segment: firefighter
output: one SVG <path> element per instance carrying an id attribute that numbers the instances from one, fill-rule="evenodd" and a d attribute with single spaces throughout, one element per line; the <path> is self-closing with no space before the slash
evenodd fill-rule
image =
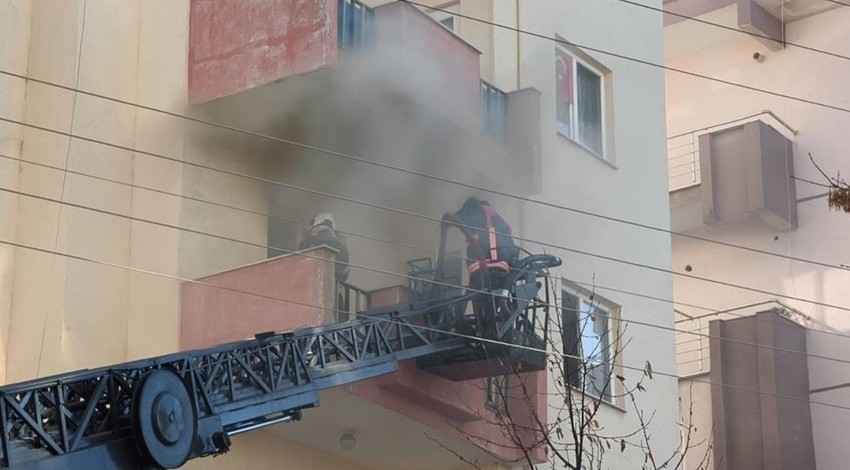
<path id="1" fill-rule="evenodd" d="M 474 197 L 469 197 L 454 215 L 463 225 L 462 230 L 467 234 L 467 267 L 469 275 L 469 285 L 471 289 L 491 291 L 504 288 L 500 283 L 510 271 L 511 266 L 518 256 L 519 251 L 512 238 L 510 225 L 492 208 L 488 202 Z M 493 332 L 497 311 L 495 295 L 489 293 L 476 296 L 473 300 L 473 308 L 481 322 L 480 327 L 484 334 Z"/>
<path id="2" fill-rule="evenodd" d="M 348 279 L 349 273 L 349 253 L 347 248 L 340 240 L 336 232 L 333 217 L 330 213 L 319 213 L 313 220 L 309 233 L 300 243 L 298 249 L 303 250 L 320 246 L 327 246 L 337 251 L 335 258 L 336 262 L 335 269 L 336 278 L 337 282 L 344 282 Z"/>
<path id="3" fill-rule="evenodd" d="M 467 265 L 470 281 L 470 287 L 477 288 L 492 288 L 499 287 L 497 279 L 510 271 L 511 265 L 516 259 L 518 255 L 518 250 L 511 236 L 511 226 L 490 206 L 489 202 L 473 197 L 469 197 L 455 215 L 472 236 L 467 241 Z M 489 270 L 490 274 L 489 279 L 485 279 L 482 273 Z"/>

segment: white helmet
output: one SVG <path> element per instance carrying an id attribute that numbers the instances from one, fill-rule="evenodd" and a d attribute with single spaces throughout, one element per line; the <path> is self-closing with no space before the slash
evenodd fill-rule
<path id="1" fill-rule="evenodd" d="M 315 216 L 312 223 L 312 226 L 315 227 L 319 225 L 326 225 L 332 228 L 335 226 L 334 221 L 332 214 L 325 212 L 326 213 L 321 213 Z"/>

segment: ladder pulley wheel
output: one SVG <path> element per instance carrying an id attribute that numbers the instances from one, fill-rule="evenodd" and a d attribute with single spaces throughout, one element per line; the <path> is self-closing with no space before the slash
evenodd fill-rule
<path id="1" fill-rule="evenodd" d="M 160 468 L 167 469 L 180 467 L 187 461 L 190 455 L 197 428 L 197 417 L 185 383 L 175 372 L 160 369 L 149 372 L 142 378 L 135 391 L 132 413 L 134 439 L 141 452 Z"/>

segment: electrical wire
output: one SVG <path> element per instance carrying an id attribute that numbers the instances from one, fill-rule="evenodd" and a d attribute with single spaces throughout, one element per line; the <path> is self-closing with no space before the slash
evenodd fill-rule
<path id="1" fill-rule="evenodd" d="M 712 384 L 751 392 L 770 395 L 781 398 L 794 399 L 814 404 L 817 404 L 850 410 L 850 408 L 842 407 L 836 405 L 825 403 L 819 403 L 811 400 L 807 400 L 801 399 L 794 397 L 788 397 L 767 393 L 760 391 L 753 390 L 743 389 L 739 387 L 730 386 L 727 384 Z M 673 235 L 686 236 L 685 234 L 680 234 L 670 231 L 656 227 L 648 226 L 641 224 L 622 220 L 613 218 L 608 218 L 610 220 L 640 227 L 647 228 L 660 231 L 664 231 L 673 234 Z M 758 252 L 769 255 L 775 256 L 788 257 L 783 255 L 760 250 L 751 249 L 747 247 L 743 247 L 731 244 L 727 244 L 722 242 L 718 242 L 721 244 L 736 248 L 745 249 Z M 93 262 L 100 264 L 104 264 L 98 261 L 61 253 L 60 254 L 54 245 L 54 251 L 51 253 L 55 255 L 70 257 L 71 258 Z M 488 342 L 492 342 L 496 344 L 513 347 L 523 347 L 515 345 L 508 343 L 498 342 L 481 338 L 471 337 L 473 338 L 467 337 L 467 339 L 474 339 L 478 341 Z M 814 264 L 819 264 L 826 267 L 830 267 L 834 268 L 843 269 L 842 267 L 830 265 L 813 261 L 812 260 L 798 259 L 791 257 L 789 258 L 793 259 L 797 261 L 808 262 Z M 607 218 L 597 214 L 591 213 L 587 213 L 583 211 L 575 210 L 571 208 L 565 207 L 557 207 L 566 210 L 572 210 L 572 211 L 595 217 L 600 217 Z M 423 174 L 419 174 L 417 172 L 413 172 L 419 176 L 428 177 L 446 182 L 451 182 L 455 184 L 464 184 L 445 179 L 441 179 L 440 177 L 436 177 L 429 175 Z M 490 192 L 494 194 L 498 194 L 506 196 L 515 197 L 509 194 L 497 192 L 483 188 L 479 188 L 469 185 L 465 185 L 468 187 L 473 189 L 477 189 Z M 16 246 L 20 248 L 29 249 L 35 249 L 35 250 L 47 252 L 47 251 L 35 248 L 13 243 L 8 242 L 4 241 L 0 241 L 1 242 L 9 245 Z M 58 201 L 54 200 L 52 201 L 61 205 L 68 205 L 90 209 L 97 210 L 95 209 L 84 206 L 75 205 L 71 203 L 64 202 L 60 200 Z M 662 372 L 658 372 L 654 372 L 659 375 L 672 377 L 677 379 L 681 377 L 673 374 L 666 374 Z M 311 150 L 316 151 L 324 153 L 328 153 L 328 151 L 314 147 L 306 146 Z M 794 97 L 779 95 L 775 93 L 765 90 L 760 90 L 763 92 L 780 96 L 791 99 L 795 99 Z M 553 354 L 548 351 L 524 347 L 530 350 L 547 354 Z M 529 202 L 534 202 L 546 205 L 550 205 L 541 201 L 537 201 L 529 198 L 524 198 Z M 836 360 L 839 362 L 846 362 L 850 363 L 850 361 L 842 361 L 835 358 L 823 357 L 819 357 L 823 359 Z M 633 367 L 623 366 L 625 368 L 634 370 L 639 371 L 643 371 L 643 369 Z M 16 192 L 23 196 L 36 197 L 40 197 L 24 193 Z M 846 6 L 850 6 L 846 4 L 832 0 L 827 0 L 838 4 Z M 791 298 L 805 302 L 814 303 L 805 299 L 799 299 L 791 297 L 786 298 Z M 834 54 L 829 53 L 824 51 L 818 51 L 826 54 L 835 55 L 839 57 L 846 58 L 846 57 Z M 72 139 L 81 137 L 72 135 L 69 131 L 68 137 Z M 703 241 L 714 243 L 718 243 L 717 241 L 708 239 L 703 239 Z M 814 102 L 809 103 L 812 104 L 819 105 L 827 107 L 832 107 L 830 106 Z M 362 162 L 367 163 L 373 164 L 378 162 L 373 162 L 366 160 L 361 159 Z M 644 326 L 661 327 L 661 325 L 644 324 Z M 634 322 L 628 320 L 620 319 L 620 321 L 636 323 L 641 324 L 640 322 Z M 574 356 L 560 355 L 562 357 L 571 357 L 577 359 L 583 359 Z M 846 111 L 850 111 L 842 108 L 833 107 L 831 108 Z M 171 227 L 180 230 L 189 230 L 179 227 Z M 824 306 L 831 307 L 830 305 L 817 303 L 815 304 Z M 627 3 L 634 3 L 627 0 L 618 0 Z M 131 267 L 125 266 L 119 266 L 123 268 L 136 269 Z M 162 273 L 157 273 L 149 272 L 149 274 L 153 274 L 166 275 Z M 193 282 L 192 280 L 184 279 L 180 279 L 187 282 Z M 517 30 L 517 32 L 522 32 L 528 34 L 533 34 L 523 31 Z M 698 237 L 687 236 L 690 238 L 702 239 Z M 555 247 L 561 249 L 569 250 L 569 249 L 562 247 Z M 285 142 L 291 145 L 298 144 L 290 142 Z M 585 49 L 594 50 L 583 46 L 576 46 L 579 47 L 584 47 Z M 499 27 L 503 26 L 493 23 L 493 25 Z M 390 168 L 397 169 L 391 166 L 387 166 L 385 167 Z M 729 338 L 720 338 L 723 340 L 729 340 Z M 238 241 L 242 243 L 247 243 L 242 241 L 236 240 L 231 241 Z M 808 356 L 814 357 L 818 357 L 820 356 L 810 355 Z M 291 302 L 281 299 L 277 299 L 282 301 Z M 840 308 L 842 307 L 831 306 L 834 308 Z M 762 345 L 751 344 L 754 346 L 760 346 Z M 805 102 L 810 102 L 808 100 L 801 100 Z M 596 52 L 606 53 L 607 52 L 601 51 Z M 673 331 L 678 331 L 680 330 L 670 329 Z M 464 15 L 456 15 L 458 16 L 465 17 Z M 110 214 L 113 215 L 119 216 L 119 214 Z M 209 234 L 205 234 L 203 235 L 214 236 Z M 682 71 L 674 70 L 673 71 L 681 72 Z M 745 88 L 750 88 L 745 86 L 741 85 Z M 108 265 L 112 265 L 112 263 L 107 263 Z M 677 274 L 679 273 L 671 272 L 673 274 Z M 795 352 L 790 350 L 786 352 Z M 139 220 L 145 221 L 142 219 L 134 219 Z M 467 336 L 465 335 L 456 335 L 459 336 Z M 409 3 L 417 4 L 413 2 L 409 2 Z M 807 48 L 803 46 L 797 46 L 805 48 Z M 529 242 L 535 243 L 539 243 L 531 241 Z M 466 17 L 470 19 L 475 19 L 473 18 Z M 711 78 L 709 77 L 701 77 L 704 78 Z M 801 101 L 800 98 L 796 100 Z M 132 105 L 142 107 L 134 104 Z M 154 223 L 154 222 L 147 221 L 147 222 Z M 447 333 L 452 334 L 449 332 L 442 332 Z M 741 286 L 734 286 L 737 287 L 743 287 Z M 728 83 L 724 81 L 724 83 L 730 84 Z M 124 104 L 130 104 L 129 102 Z M 342 156 L 341 154 L 336 156 Z M 66 166 L 67 164 L 67 158 L 66 160 Z M 113 267 L 119 267 L 118 265 Z M 318 307 L 314 305 L 312 307 Z M 774 347 L 769 349 L 775 349 Z M 738 30 L 743 33 L 745 32 Z M 148 109 L 153 109 L 151 108 L 145 108 Z M 229 129 L 232 130 L 237 130 L 235 129 Z M 216 287 L 221 287 L 219 286 L 213 286 Z M 615 54 L 607 53 L 613 55 Z M 274 249 L 273 247 L 268 247 Z M 249 294 L 251 293 L 243 292 Z M 68 171 L 67 169 L 64 171 Z M 188 117 L 185 118 L 189 119 Z M 70 142 L 69 147 L 70 149 Z"/>
<path id="2" fill-rule="evenodd" d="M 37 162 L 33 162 L 0 154 L 0 158 L 4 158 L 18 162 L 69 173 L 102 181 L 155 192 L 161 194 L 177 197 L 266 217 L 274 217 L 261 212 L 247 210 L 236 207 L 142 186 L 80 172 Z M 608 290 L 676 305 L 681 303 L 653 296 L 608 287 L 597 284 L 585 283 L 569 280 L 569 282 L 585 286 L 593 290 Z M 626 323 L 635 323 L 643 326 L 668 329 L 677 333 L 688 335 L 699 335 L 698 339 L 676 343 L 678 345 L 698 341 L 703 337 L 712 338 L 712 335 L 701 333 L 702 328 L 690 330 L 674 329 L 655 324 L 626 319 L 618 319 Z M 182 227 L 159 223 L 145 219 L 135 218 L 100 210 L 87 206 L 72 204 L 76 207 L 128 218 L 132 220 L 154 224 L 178 230 L 189 231 L 206 236 L 222 238 L 206 232 L 192 231 Z M 359 237 L 408 249 L 431 253 L 428 249 L 399 243 L 384 239 L 364 235 L 354 232 L 345 232 L 337 231 L 351 236 Z M 320 258 L 271 246 L 261 246 L 235 239 L 226 239 L 234 242 L 251 244 L 268 250 L 297 255 L 308 258 L 324 260 Z M 481 290 L 470 289 L 464 286 L 422 279 L 422 281 L 451 288 L 461 288 L 490 295 L 494 294 Z M 715 311 L 711 308 L 695 305 L 685 304 L 688 306 L 719 314 L 723 313 L 742 318 L 748 316 L 733 313 L 729 311 Z M 809 329 L 808 331 L 850 338 L 850 335 L 846 335 L 835 332 Z M 17 194 L 57 203 L 55 200 L 18 191 Z M 393 272 L 379 271 L 378 272 L 412 280 L 412 276 Z M 287 219 L 280 219 L 309 228 L 309 223 Z M 349 264 L 352 267 L 373 270 L 371 267 Z M 796 325 L 777 323 L 777 325 L 792 328 Z M 563 307 L 549 304 L 548 307 L 558 309 Z M 836 358 L 825 356 L 824 360 L 835 360 Z M 744 342 L 743 344 L 755 345 L 755 343 Z M 722 341 L 727 339 L 720 337 L 716 337 Z M 562 275 L 553 277 L 563 279 Z M 0 189 L 9 193 L 4 187 Z"/>
<path id="3" fill-rule="evenodd" d="M 186 165 L 230 175 L 249 179 L 259 182 L 369 207 L 425 220 L 441 223 L 441 219 L 406 210 L 313 189 L 238 172 L 209 166 L 201 163 L 185 161 L 177 158 L 74 134 L 0 116 L 0 121 L 11 123 L 110 147 L 166 160 Z M 850 307 L 789 295 L 758 288 L 739 285 L 734 283 L 695 275 L 677 272 L 669 269 L 621 259 L 609 256 L 518 236 L 512 236 L 514 239 L 541 246 L 630 266 L 678 276 L 732 288 L 769 295 L 834 309 L 850 312 Z M 497 233 L 503 235 L 510 236 L 512 235 Z"/>
<path id="4" fill-rule="evenodd" d="M 765 39 L 789 46 L 845 60 L 850 60 L 850 56 L 840 54 L 797 43 L 785 40 L 785 38 L 778 40 L 770 36 L 758 33 L 743 30 L 733 27 L 705 20 L 691 16 L 670 11 L 649 5 L 647 5 L 631 0 L 617 0 L 619 2 L 673 16 L 709 26 L 715 27 L 761 39 Z"/>
<path id="5" fill-rule="evenodd" d="M 835 0 L 825 0 L 834 4 L 835 4 L 846 7 L 850 7 L 850 3 L 845 3 L 841 1 Z"/>
<path id="6" fill-rule="evenodd" d="M 326 262 L 325 258 L 305 253 L 247 241 L 236 238 L 219 235 L 179 226 L 133 216 L 66 201 L 28 193 L 8 188 L 0 187 L 0 191 L 21 196 L 68 206 L 101 214 L 149 224 L 161 227 L 246 245 L 298 256 L 304 258 Z M 835 362 L 850 364 L 850 360 L 845 360 L 829 356 L 817 355 L 785 348 L 781 348 L 740 340 L 702 333 L 697 331 L 681 330 L 671 327 L 633 319 L 615 318 L 617 321 L 689 335 L 718 339 L 722 341 L 750 346 Z M 498 298 L 497 294 L 480 289 L 475 289 L 455 284 L 432 280 L 417 278 L 408 274 L 404 274 L 365 265 L 345 262 L 334 260 L 334 264 L 346 265 L 353 268 L 408 280 L 415 280 L 453 289 L 465 289 L 472 292 Z M 609 315 L 596 312 L 595 316 L 611 318 Z M 541 304 L 547 307 L 559 309 L 559 306 L 551 304 Z"/>
<path id="7" fill-rule="evenodd" d="M 76 260 L 150 275 L 163 277 L 178 281 L 190 283 L 263 298 L 270 300 L 340 313 L 350 314 L 351 312 L 288 299 L 283 299 L 258 293 L 254 293 L 169 274 L 120 264 L 97 260 L 80 256 L 8 241 L 0 239 L 0 244 L 5 244 L 19 248 L 31 250 L 43 253 L 56 255 Z M 747 392 L 842 410 L 850 411 L 850 407 L 798 397 L 784 395 L 732 385 L 700 380 L 692 377 L 681 377 L 677 374 L 653 370 L 653 374 L 678 380 L 683 379 L 738 391 Z M 496 340 L 423 326 L 414 325 L 419 329 L 498 346 L 502 346 L 540 353 L 547 356 L 581 360 L 586 358 L 577 356 Z M 380 318 L 364 314 L 356 311 L 354 315 L 362 319 L 371 320 L 406 326 L 412 326 L 396 320 Z M 603 363 L 642 373 L 647 373 L 645 368 L 603 361 Z"/>
<path id="8" fill-rule="evenodd" d="M 76 136 L 71 136 L 69 137 L 73 138 Z M 591 215 L 598 215 L 596 214 L 588 214 Z M 370 162 L 366 161 L 369 163 L 373 163 L 374 162 Z M 795 299 L 798 300 L 802 300 L 800 299 Z M 317 149 L 312 149 L 315 150 Z M 653 228 L 655 227 L 650 227 Z M 769 254 L 771 253 L 766 253 Z M 622 1 L 624 0 L 620 0 Z M 496 26 L 498 26 L 497 24 Z M 422 176 L 421 174 L 420 176 Z M 274 249 L 273 247 L 272 249 Z M 803 301 L 805 301 L 804 299 Z"/>
<path id="9" fill-rule="evenodd" d="M 551 41 L 557 43 L 603 54 L 608 56 L 694 77 L 756 92 L 799 102 L 846 113 L 850 113 L 850 109 L 840 106 L 752 86 L 741 83 L 706 75 L 656 63 L 651 61 L 625 55 L 569 41 L 522 29 L 443 9 L 431 7 L 409 0 L 399 0 L 423 8 L 428 8 L 450 14 L 454 16 L 518 33 Z"/>
<path id="10" fill-rule="evenodd" d="M 308 222 L 252 210 L 177 193 L 161 190 L 154 188 L 81 172 L 39 162 L 31 161 L 0 154 L 0 158 L 58 171 L 65 171 L 71 174 L 110 183 L 210 205 L 226 209 L 278 220 L 307 228 L 312 225 Z M 729 309 L 721 310 L 632 291 L 610 287 L 596 283 L 578 281 L 560 276 L 550 276 L 551 278 L 570 282 L 581 286 L 593 291 L 600 290 L 614 292 L 673 305 L 683 306 L 706 311 L 710 315 L 726 314 L 738 318 L 746 318 L 751 315 L 739 314 Z M 429 254 L 433 253 L 433 250 L 355 232 L 336 229 L 337 232 L 344 235 L 363 239 Z M 814 329 L 807 329 L 813 333 L 830 335 L 850 339 L 850 335 L 844 334 L 839 332 Z M 447 257 L 463 261 L 464 257 L 446 254 Z M 700 330 L 699 328 L 692 330 L 675 330 L 684 334 Z M 781 322 L 780 326 L 792 328 L 796 325 L 787 325 Z M 458 285 L 449 284 L 448 287 L 466 287 Z M 268 246 L 272 250 L 281 250 Z M 762 305 L 769 302 L 761 302 Z"/>
<path id="11" fill-rule="evenodd" d="M 87 5 L 87 0 L 83 0 L 81 11 L 82 10 L 78 43 L 79 49 L 77 53 L 74 88 L 78 88 L 80 82 L 86 25 Z M 43 323 L 42 325 L 40 346 L 36 369 L 39 376 L 41 372 L 43 352 L 45 347 L 46 335 L 46 331 L 51 310 L 51 297 L 49 297 L 46 303 Z M 58 249 L 62 216 L 62 211 L 65 206 L 60 204 L 55 227 L 54 250 Z M 76 116 L 78 92 L 73 92 L 72 95 L 69 131 L 73 131 Z M 71 155 L 71 150 L 73 139 L 69 137 L 65 153 L 64 166 L 66 170 L 68 168 Z M 63 172 L 60 188 L 60 199 L 64 198 L 67 176 L 67 172 Z M 51 263 L 49 282 L 52 281 L 55 273 L 55 255 Z"/>
<path id="12" fill-rule="evenodd" d="M 285 145 L 315 152 L 364 164 L 470 189 L 569 212 L 680 237 L 769 256 L 773 256 L 828 268 L 839 269 L 848 269 L 842 265 L 802 258 L 770 251 L 707 238 L 675 231 L 666 228 L 597 213 L 568 206 L 491 188 L 470 184 L 457 180 L 367 159 L 363 157 L 332 150 L 212 121 L 178 113 L 68 86 L 0 69 L 0 74 L 94 97 L 188 121 Z"/>
<path id="13" fill-rule="evenodd" d="M 70 174 L 119 185 L 210 205 L 231 210 L 281 221 L 308 228 L 312 225 L 308 222 L 252 210 L 177 193 L 103 177 L 38 162 L 31 161 L 0 154 L 0 158 L 58 171 L 66 171 Z M 698 305 L 607 286 L 596 283 L 583 282 L 572 279 L 567 279 L 562 276 L 549 276 L 555 279 L 564 280 L 579 285 L 593 291 L 598 290 L 608 291 L 651 300 L 673 305 L 683 306 L 706 311 L 709 315 L 723 313 L 742 318 L 747 317 L 730 311 L 726 311 Z M 432 254 L 433 250 L 355 232 L 336 229 L 337 232 L 344 235 L 417 251 L 428 254 Z M 809 329 L 813 332 L 834 335 L 850 339 L 850 335 L 845 335 L 837 332 Z M 447 257 L 463 262 L 464 257 L 446 254 Z"/>
<path id="14" fill-rule="evenodd" d="M 158 194 L 206 204 L 217 207 L 276 220 L 307 228 L 312 227 L 310 222 L 234 206 L 191 196 L 184 194 L 166 191 L 155 188 L 104 177 L 55 166 L 39 162 L 21 159 L 0 153 L 0 158 L 57 171 L 65 171 L 71 174 L 109 183 L 152 192 Z M 716 309 L 685 302 L 678 301 L 622 289 L 615 288 L 595 283 L 577 281 L 573 279 L 567 279 L 562 276 L 554 276 L 555 278 L 566 280 L 587 288 L 604 290 L 680 306 L 703 310 L 710 313 L 718 312 L 727 313 Z M 334 230 L 343 235 L 372 241 L 406 249 L 418 251 L 427 254 L 433 254 L 433 249 L 424 248 L 364 234 L 340 229 Z M 463 262 L 466 258 L 446 253 L 446 257 Z M 850 339 L 850 334 L 844 336 Z"/>

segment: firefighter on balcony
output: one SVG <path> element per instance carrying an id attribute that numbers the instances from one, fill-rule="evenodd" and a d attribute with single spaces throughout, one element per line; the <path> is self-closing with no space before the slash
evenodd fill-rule
<path id="1" fill-rule="evenodd" d="M 486 201 L 470 196 L 458 211 L 453 214 L 467 240 L 467 267 L 469 275 L 469 285 L 470 289 L 491 291 L 503 288 L 502 281 L 510 271 L 512 265 L 517 258 L 519 251 L 511 235 L 511 227 Z M 494 294 L 484 294 L 476 297 L 473 302 L 476 315 L 482 322 L 479 326 L 486 332 L 495 326 L 497 308 Z"/>
<path id="2" fill-rule="evenodd" d="M 335 268 L 336 282 L 344 282 L 348 279 L 349 273 L 349 252 L 336 233 L 333 216 L 329 213 L 319 213 L 313 220 L 312 225 L 307 236 L 300 243 L 298 249 L 301 250 L 322 246 L 327 246 L 337 251 L 335 258 L 336 262 Z"/>

